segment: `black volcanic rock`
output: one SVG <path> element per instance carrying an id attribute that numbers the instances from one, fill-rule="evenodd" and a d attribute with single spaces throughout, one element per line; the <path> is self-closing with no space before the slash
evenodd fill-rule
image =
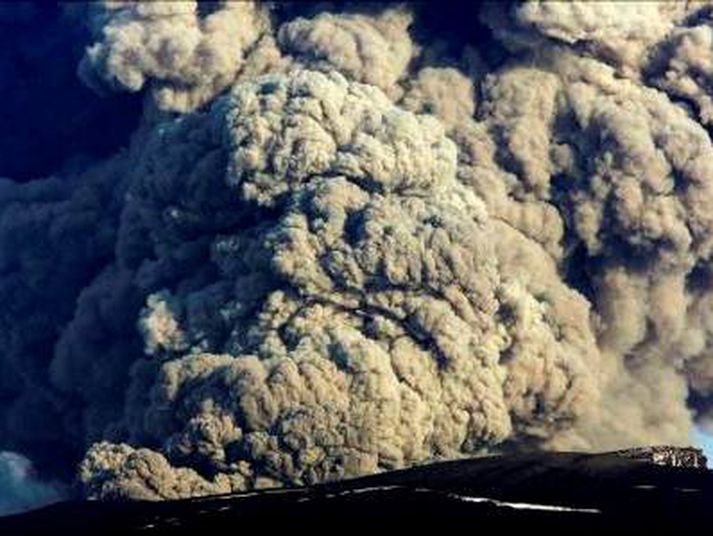
<path id="1" fill-rule="evenodd" d="M 216 531 L 236 533 L 251 529 L 266 531 L 298 530 L 302 533 L 331 533 L 357 528 L 379 530 L 395 524 L 400 530 L 420 528 L 437 522 L 444 530 L 454 530 L 461 525 L 479 529 L 564 529 L 568 530 L 619 529 L 693 530 L 711 520 L 709 509 L 713 506 L 713 473 L 700 466 L 701 458 L 690 451 L 665 447 L 667 455 L 652 456 L 663 451 L 658 448 L 647 451 L 625 451 L 605 454 L 547 453 L 492 457 L 439 463 L 306 488 L 271 490 L 179 501 L 153 502 L 69 502 L 56 504 L 36 511 L 0 519 L 0 534 L 198 534 Z"/>

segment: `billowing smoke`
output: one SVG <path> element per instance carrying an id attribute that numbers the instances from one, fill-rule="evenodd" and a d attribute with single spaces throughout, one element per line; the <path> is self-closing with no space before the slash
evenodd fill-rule
<path id="1" fill-rule="evenodd" d="M 706 426 L 713 414 L 713 147 L 709 133 L 712 23 L 706 3 L 496 3 L 473 10 L 472 37 L 449 41 L 418 5 L 323 6 L 306 9 L 244 2 L 144 4 L 113 2 L 79 9 L 94 35 L 79 68 L 82 79 L 101 92 L 146 92 L 144 116 L 128 147 L 111 158 L 83 169 L 24 184 L 2 180 L 0 186 L 0 369 L 0 446 L 28 453 L 55 471 L 76 467 L 85 494 L 94 497 L 170 498 L 330 480 L 463 456 L 532 449 L 598 450 L 657 443 L 686 444 L 694 421 Z M 51 445 L 62 463 L 41 458 Z"/>
<path id="2" fill-rule="evenodd" d="M 61 500 L 67 494 L 62 484 L 39 481 L 30 461 L 17 453 L 1 451 L 0 456 L 0 516 L 14 514 Z"/>
<path id="3" fill-rule="evenodd" d="M 205 14 L 201 13 L 196 1 L 166 2 L 144 2 L 120 1 L 94 4 L 88 8 L 90 24 L 98 40 L 88 47 L 80 65 L 79 73 L 88 85 L 101 91 L 102 83 L 109 88 L 137 92 L 147 84 L 159 107 L 166 110 L 185 111 L 193 109 L 209 101 L 233 82 L 239 74 L 253 74 L 269 67 L 272 59 L 280 56 L 275 46 L 266 10 L 252 2 L 225 2 Z"/>

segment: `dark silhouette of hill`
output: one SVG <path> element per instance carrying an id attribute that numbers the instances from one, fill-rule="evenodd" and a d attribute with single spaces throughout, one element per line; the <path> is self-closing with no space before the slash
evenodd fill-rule
<path id="1" fill-rule="evenodd" d="M 31 512 L 0 519 L 0 534 L 163 534 L 206 534 L 218 532 L 238 533 L 244 530 L 297 530 L 301 533 L 331 533 L 367 529 L 382 530 L 393 525 L 402 530 L 438 526 L 448 531 L 468 526 L 483 529 L 573 530 L 620 529 L 692 530 L 710 522 L 710 510 L 713 505 L 713 472 L 689 463 L 684 466 L 661 465 L 640 457 L 621 454 L 533 453 L 437 463 L 355 479 L 304 488 L 261 491 L 180 501 L 154 502 L 110 502 L 80 501 L 60 503 Z"/>

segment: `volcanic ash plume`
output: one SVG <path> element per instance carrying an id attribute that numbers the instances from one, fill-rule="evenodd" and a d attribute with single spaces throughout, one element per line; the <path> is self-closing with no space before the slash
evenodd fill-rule
<path id="1" fill-rule="evenodd" d="M 37 479 L 30 461 L 18 454 L 11 452 L 0 451 L 0 516 L 14 514 L 61 500 L 67 495 L 66 491 L 60 484 L 49 482 L 43 482 Z"/>
<path id="2" fill-rule="evenodd" d="M 99 3 L 88 8 L 97 41 L 88 48 L 80 66 L 80 74 L 90 86 L 100 89 L 103 83 L 111 88 L 138 92 L 148 83 L 159 107 L 166 110 L 188 111 L 208 102 L 229 85 L 243 69 L 249 69 L 251 61 L 255 58 L 270 54 L 271 40 L 262 38 L 269 35 L 269 21 L 264 10 L 253 2 L 223 2 L 211 13 L 203 17 L 198 13 L 198 2 L 189 0 L 178 2 L 141 2 L 124 1 Z"/>
<path id="3" fill-rule="evenodd" d="M 710 420 L 713 383 L 710 259 L 713 248 L 713 148 L 707 128 L 706 79 L 693 74 L 708 57 L 703 36 L 710 28 L 704 4 L 536 3 L 485 6 L 472 27 L 483 39 L 458 48 L 439 41 L 420 11 L 403 5 L 295 13 L 259 4 L 226 2 L 213 5 L 111 3 L 86 9 L 96 40 L 86 51 L 81 76 L 102 90 L 149 91 L 143 122 L 125 151 L 84 171 L 25 184 L 0 181 L 0 296 L 12 306 L 0 314 L 0 385 L 3 447 L 38 453 L 48 445 L 62 445 L 66 467 L 81 460 L 78 476 L 88 497 L 163 499 L 332 480 L 442 459 L 524 449 L 606 449 L 655 443 L 686 444 L 693 419 Z M 654 31 L 641 32 L 642 20 L 654 21 Z"/>
<path id="4" fill-rule="evenodd" d="M 140 320 L 150 352 L 165 362 L 156 365 L 147 399 L 137 400 L 129 433 L 147 443 L 163 442 L 168 458 L 205 468 L 218 477 L 195 488 L 228 491 L 271 481 L 295 483 L 312 482 L 399 467 L 436 456 L 450 457 L 478 452 L 517 433 L 546 435 L 584 412 L 596 394 L 587 361 L 598 354 L 587 324 L 587 302 L 560 283 L 547 256 L 513 235 L 511 247 L 541 263 L 548 281 L 528 282 L 500 268 L 494 242 L 500 233 L 490 220 L 483 202 L 456 180 L 456 147 L 433 117 L 416 115 L 397 108 L 375 87 L 348 81 L 339 74 L 299 70 L 239 84 L 202 118 L 225 146 L 227 195 L 237 200 L 231 212 L 269 210 L 269 215 L 254 225 L 226 226 L 205 238 L 217 279 L 208 286 L 172 294 L 151 294 Z M 169 467 L 156 453 L 103 444 L 92 447 L 82 469 L 92 493 L 104 496 L 129 492 L 153 498 L 156 486 L 128 468 L 139 462 Z M 153 215 L 155 198 L 135 196 L 152 234 L 177 239 L 184 231 L 170 228 Z M 204 312 L 212 309 L 225 319 L 221 337 L 210 336 L 202 326 Z M 195 126 L 160 144 L 180 145 L 182 135 L 198 132 Z M 157 494 L 169 497 L 178 492 L 161 484 Z M 144 177 L 143 189 L 155 189 L 155 178 Z M 500 358 L 507 352 L 523 355 L 508 362 Z M 196 214 L 189 224 L 205 227 Z M 549 294 L 548 304 L 534 293 Z M 160 180 L 172 182 L 182 178 L 165 176 Z"/>

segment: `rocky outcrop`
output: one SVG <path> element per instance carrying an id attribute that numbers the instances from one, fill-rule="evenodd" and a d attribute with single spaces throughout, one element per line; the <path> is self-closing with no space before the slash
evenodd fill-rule
<path id="1" fill-rule="evenodd" d="M 626 457 L 650 462 L 657 465 L 673 467 L 702 468 L 707 468 L 707 459 L 702 450 L 697 448 L 689 447 L 659 446 L 636 448 L 617 451 L 616 454 Z"/>

